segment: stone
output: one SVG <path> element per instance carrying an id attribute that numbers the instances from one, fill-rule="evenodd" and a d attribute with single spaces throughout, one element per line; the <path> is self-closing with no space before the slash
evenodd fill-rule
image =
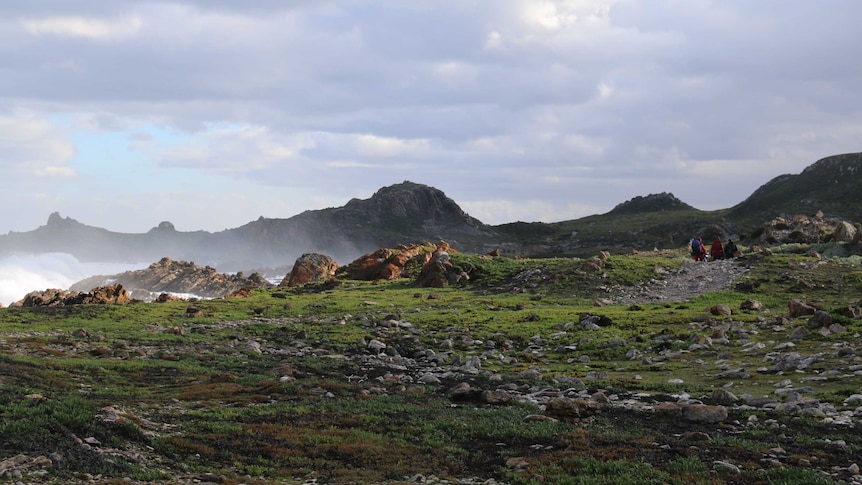
<path id="1" fill-rule="evenodd" d="M 545 414 L 553 417 L 557 417 L 561 419 L 579 419 L 589 417 L 598 413 L 602 407 L 601 403 L 589 399 L 561 397 L 550 398 L 545 407 Z"/>
<path id="2" fill-rule="evenodd" d="M 751 311 L 763 311 L 763 305 L 759 300 L 748 299 L 740 304 L 740 310 Z"/>
<path id="3" fill-rule="evenodd" d="M 796 317 L 808 315 L 814 315 L 817 310 L 815 306 L 805 301 L 798 299 L 792 299 L 789 303 L 789 313 L 791 317 Z"/>
<path id="4" fill-rule="evenodd" d="M 317 253 L 304 253 L 295 262 L 289 274 L 288 273 L 279 285 L 282 287 L 293 287 L 316 283 L 322 283 L 334 279 L 335 273 L 339 266 L 330 256 Z"/>
<path id="5" fill-rule="evenodd" d="M 712 441 L 712 437 L 708 433 L 697 431 L 690 431 L 682 434 L 680 438 L 683 442 L 687 442 L 700 443 Z"/>
<path id="6" fill-rule="evenodd" d="M 387 344 L 375 339 L 373 339 L 367 344 L 367 348 L 372 351 L 379 353 L 387 348 Z"/>
<path id="7" fill-rule="evenodd" d="M 504 390 L 486 390 L 481 393 L 481 402 L 488 404 L 496 405 L 509 403 L 512 399 L 512 397 L 509 393 Z"/>
<path id="8" fill-rule="evenodd" d="M 809 337 L 812 333 L 806 328 L 801 326 L 794 329 L 792 333 L 788 337 L 789 339 L 795 341 L 803 339 Z"/>
<path id="9" fill-rule="evenodd" d="M 433 375 L 429 374 L 425 374 L 418 379 L 418 382 L 424 384 L 439 384 L 441 383 L 440 379 Z"/>
<path id="10" fill-rule="evenodd" d="M 455 283 L 469 280 L 469 275 L 455 267 L 451 261 L 450 254 L 448 251 L 440 250 L 436 250 L 431 256 L 429 260 L 425 263 L 416 279 L 416 283 L 419 287 L 428 288 L 443 288 Z"/>
<path id="11" fill-rule="evenodd" d="M 728 416 L 728 411 L 725 406 L 717 405 L 691 404 L 674 402 L 662 402 L 654 409 L 657 414 L 675 418 L 681 418 L 687 421 L 712 424 L 721 422 L 726 420 Z"/>
<path id="12" fill-rule="evenodd" d="M 739 467 L 731 463 L 724 461 L 720 461 L 718 460 L 713 462 L 713 469 L 720 473 L 725 473 L 733 475 L 737 475 L 741 473 Z"/>
<path id="13" fill-rule="evenodd" d="M 820 310 L 815 310 L 815 311 L 807 323 L 808 329 L 817 329 L 824 328 L 828 327 L 833 324 L 833 320 L 832 316 L 828 313 L 824 311 Z"/>
<path id="14" fill-rule="evenodd" d="M 608 379 L 609 375 L 608 372 L 602 371 L 589 371 L 584 377 L 584 379 L 591 380 L 603 380 Z"/>
<path id="15" fill-rule="evenodd" d="M 717 388 L 713 390 L 711 397 L 711 402 L 719 405 L 723 405 L 727 406 L 732 405 L 738 402 L 739 398 L 731 392 L 725 389 L 721 388 Z"/>
<path id="16" fill-rule="evenodd" d="M 536 367 L 532 367 L 522 372 L 521 372 L 520 376 L 526 379 L 536 381 L 542 379 L 542 374 Z"/>
<path id="17" fill-rule="evenodd" d="M 729 316 L 732 314 L 732 310 L 729 305 L 722 304 L 718 304 L 709 308 L 709 312 L 714 315 L 719 316 Z"/>
<path id="18" fill-rule="evenodd" d="M 857 237 L 859 231 L 854 225 L 846 221 L 841 221 L 837 223 L 833 232 L 834 241 L 846 243 L 853 243 Z"/>

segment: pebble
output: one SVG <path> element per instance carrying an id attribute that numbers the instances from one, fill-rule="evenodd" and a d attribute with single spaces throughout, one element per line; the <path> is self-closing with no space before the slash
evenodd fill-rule
<path id="1" fill-rule="evenodd" d="M 719 460 L 713 462 L 713 469 L 721 473 L 729 473 L 727 474 L 737 475 L 741 473 L 739 467 L 731 463 L 724 461 L 717 461 Z"/>

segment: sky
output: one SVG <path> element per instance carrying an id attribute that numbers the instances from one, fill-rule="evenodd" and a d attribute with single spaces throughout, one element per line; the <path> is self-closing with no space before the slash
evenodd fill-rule
<path id="1" fill-rule="evenodd" d="M 242 0 L 3 0 L 0 9 L 0 234 L 37 229 L 55 211 L 89 225 L 138 234 L 169 220 L 180 231 L 222 231 L 264 217 L 287 218 L 306 210 L 342 206 L 352 198 L 368 199 L 379 188 L 408 180 L 439 188 L 474 217 L 488 224 L 522 221 L 556 222 L 602 213 L 633 197 L 668 191 L 701 210 L 732 207 L 776 175 L 800 172 L 823 156 L 862 151 L 861 1 L 855 0 L 650 0 Z"/>

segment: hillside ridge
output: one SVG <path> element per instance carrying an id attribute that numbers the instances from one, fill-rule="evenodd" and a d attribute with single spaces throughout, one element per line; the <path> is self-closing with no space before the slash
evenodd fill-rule
<path id="1" fill-rule="evenodd" d="M 379 248 L 444 240 L 458 251 L 480 254 L 497 249 L 510 256 L 587 256 L 603 249 L 619 252 L 635 249 L 678 248 L 694 235 L 744 240 L 762 225 L 778 216 L 823 213 L 831 217 L 857 220 L 862 212 L 862 152 L 823 157 L 797 175 L 783 174 L 765 183 L 739 204 L 725 210 L 701 211 L 666 192 L 635 197 L 618 205 L 608 213 L 555 223 L 519 222 L 491 226 L 471 216 L 441 190 L 409 180 L 380 188 L 367 199 L 352 198 L 344 206 L 305 211 L 289 218 L 260 218 L 238 227 L 214 233 L 204 231 L 182 232 L 165 220 L 144 234 L 119 233 L 84 224 L 54 211 L 45 225 L 31 231 L 0 235 L 0 255 L 18 252 L 42 253 L 53 252 L 68 253 L 83 261 L 147 262 L 169 257 L 176 260 L 197 261 L 225 271 L 248 271 L 291 264 L 301 253 L 316 252 L 327 254 L 344 263 Z"/>

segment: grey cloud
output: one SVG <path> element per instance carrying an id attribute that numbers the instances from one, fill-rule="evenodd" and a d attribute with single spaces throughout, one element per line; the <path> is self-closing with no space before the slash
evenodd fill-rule
<path id="1" fill-rule="evenodd" d="M 410 2 L 357 0 L 348 2 L 188 0 L 164 1 L 13 1 L 0 3 L 1 115 L 27 109 L 46 120 L 58 114 L 86 119 L 87 130 L 132 131 L 131 149 L 165 171 L 180 167 L 204 174 L 228 171 L 250 183 L 272 187 L 326 180 L 326 186 L 351 186 L 352 196 L 364 197 L 380 186 L 406 179 L 441 186 L 478 203 L 504 195 L 512 200 L 541 200 L 564 215 L 570 206 L 611 208 L 625 199 L 655 191 L 673 191 L 692 205 L 713 208 L 738 202 L 754 189 L 724 176 L 703 177 L 704 163 L 745 163 L 756 185 L 777 174 L 796 171 L 825 155 L 853 149 L 860 132 L 857 119 L 862 103 L 856 92 L 862 68 L 855 60 L 862 33 L 856 26 L 862 4 L 847 0 L 821 2 L 637 0 L 546 3 L 564 11 L 561 18 L 528 19 L 524 12 L 540 4 L 531 0 Z M 121 23 L 133 19 L 134 32 L 103 39 L 28 32 L 23 21 L 66 16 Z M 398 139 L 406 148 L 397 156 L 361 149 L 356 140 L 363 136 Z M 146 131 L 149 125 L 180 131 L 188 140 L 164 142 Z M 220 126 L 261 131 L 258 137 L 215 133 Z M 312 144 L 291 145 L 306 136 Z"/>

